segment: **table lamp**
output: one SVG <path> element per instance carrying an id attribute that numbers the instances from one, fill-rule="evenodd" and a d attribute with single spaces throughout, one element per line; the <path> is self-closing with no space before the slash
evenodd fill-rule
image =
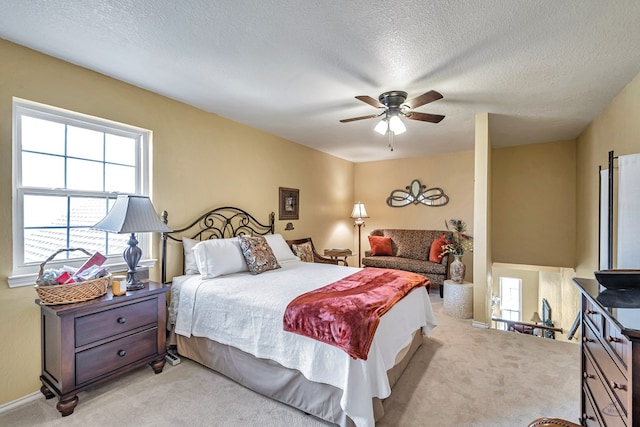
<path id="1" fill-rule="evenodd" d="M 160 220 L 149 198 L 145 196 L 131 195 L 118 195 L 115 203 L 111 209 L 101 221 L 92 227 L 94 229 L 121 234 L 126 233 L 131 233 L 128 245 L 123 254 L 123 257 L 128 267 L 127 282 L 127 291 L 142 289 L 145 285 L 136 279 L 136 271 L 137 265 L 142 256 L 142 250 L 137 246 L 138 242 L 134 233 L 145 232 L 168 232 L 172 230 Z"/>

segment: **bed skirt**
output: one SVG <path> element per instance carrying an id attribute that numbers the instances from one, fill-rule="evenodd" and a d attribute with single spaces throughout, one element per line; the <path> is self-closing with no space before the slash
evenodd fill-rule
<path id="1" fill-rule="evenodd" d="M 222 374 L 242 385 L 265 396 L 294 407 L 306 413 L 341 426 L 350 427 L 355 425 L 340 406 L 342 390 L 331 385 L 309 381 L 299 371 L 286 368 L 272 360 L 257 358 L 236 348 L 201 337 L 186 337 L 176 334 L 178 354 L 197 362 Z M 413 355 L 424 341 L 421 329 L 414 332 L 412 342 L 398 353 L 395 366 L 386 371 L 392 388 L 405 369 Z M 374 397 L 372 403 L 376 422 L 385 414 L 381 399 Z"/>

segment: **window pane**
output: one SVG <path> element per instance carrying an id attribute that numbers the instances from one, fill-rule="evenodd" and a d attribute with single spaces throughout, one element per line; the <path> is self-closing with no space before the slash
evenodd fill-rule
<path id="1" fill-rule="evenodd" d="M 81 226 L 90 227 L 96 224 L 107 215 L 107 206 L 106 199 L 91 197 L 93 198 L 74 197 L 70 197 L 70 213 L 71 217 L 70 222 L 70 226 Z"/>
<path id="2" fill-rule="evenodd" d="M 105 191 L 109 192 L 116 191 L 126 193 L 135 193 L 136 184 L 135 167 L 106 164 L 105 167 Z"/>
<path id="3" fill-rule="evenodd" d="M 98 162 L 72 159 L 68 159 L 67 163 L 68 167 L 67 174 L 67 188 L 70 189 L 80 190 L 103 191 L 103 164 Z"/>
<path id="4" fill-rule="evenodd" d="M 67 233 L 66 229 L 24 229 L 24 263 L 31 263 L 36 262 L 41 263 L 58 250 L 67 247 L 66 239 Z M 63 252 L 56 257 L 55 260 L 66 259 L 67 255 Z"/>
<path id="5" fill-rule="evenodd" d="M 105 241 L 104 234 L 105 232 L 88 228 L 71 228 L 70 233 L 69 246 L 75 248 L 82 248 L 92 253 L 99 250 L 102 254 L 106 254 L 105 247 Z M 87 255 L 81 254 L 83 256 Z"/>
<path id="6" fill-rule="evenodd" d="M 123 234 L 107 233 L 108 255 L 122 255 L 128 244 L 130 234 Z M 145 255 L 143 251 L 143 258 Z M 139 241 L 139 235 L 138 238 Z"/>
<path id="7" fill-rule="evenodd" d="M 127 164 L 125 165 L 135 166 L 136 162 L 136 139 L 127 137 L 123 137 L 107 133 L 105 136 L 105 161 L 114 163 Z"/>
<path id="8" fill-rule="evenodd" d="M 35 151 L 45 153 L 64 155 L 65 129 L 65 125 L 63 124 L 35 118 L 26 116 L 22 116 L 21 127 L 22 138 L 21 143 L 23 150 Z"/>
<path id="9" fill-rule="evenodd" d="M 104 156 L 103 143 L 104 133 L 88 129 L 79 128 L 74 126 L 68 126 L 67 135 L 67 156 L 85 159 L 90 159 L 102 161 Z"/>
<path id="10" fill-rule="evenodd" d="M 25 187 L 64 188 L 64 158 L 62 157 L 24 152 L 22 154 L 22 186 Z"/>
<path id="11" fill-rule="evenodd" d="M 56 226 L 67 227 L 67 196 L 52 196 L 24 195 L 24 211 L 23 215 L 25 227 L 47 227 Z"/>

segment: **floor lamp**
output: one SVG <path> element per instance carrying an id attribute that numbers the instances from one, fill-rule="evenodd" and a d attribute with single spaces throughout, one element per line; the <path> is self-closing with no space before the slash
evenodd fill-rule
<path id="1" fill-rule="evenodd" d="M 362 260 L 361 251 L 361 228 L 365 223 L 363 218 L 369 218 L 365 208 L 364 204 L 358 201 L 354 206 L 351 214 L 351 218 L 355 219 L 354 226 L 358 226 L 358 267 L 361 267 L 361 258 Z"/>

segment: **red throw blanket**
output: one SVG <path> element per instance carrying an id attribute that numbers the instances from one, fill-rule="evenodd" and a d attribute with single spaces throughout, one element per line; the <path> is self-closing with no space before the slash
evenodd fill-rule
<path id="1" fill-rule="evenodd" d="M 284 330 L 306 336 L 341 348 L 354 358 L 366 359 L 381 316 L 391 309 L 393 305 L 415 288 L 429 285 L 429 280 L 425 277 L 414 273 L 398 270 L 375 268 L 366 268 L 324 287 L 308 292 L 297 297 L 287 306 L 284 317 Z"/>

